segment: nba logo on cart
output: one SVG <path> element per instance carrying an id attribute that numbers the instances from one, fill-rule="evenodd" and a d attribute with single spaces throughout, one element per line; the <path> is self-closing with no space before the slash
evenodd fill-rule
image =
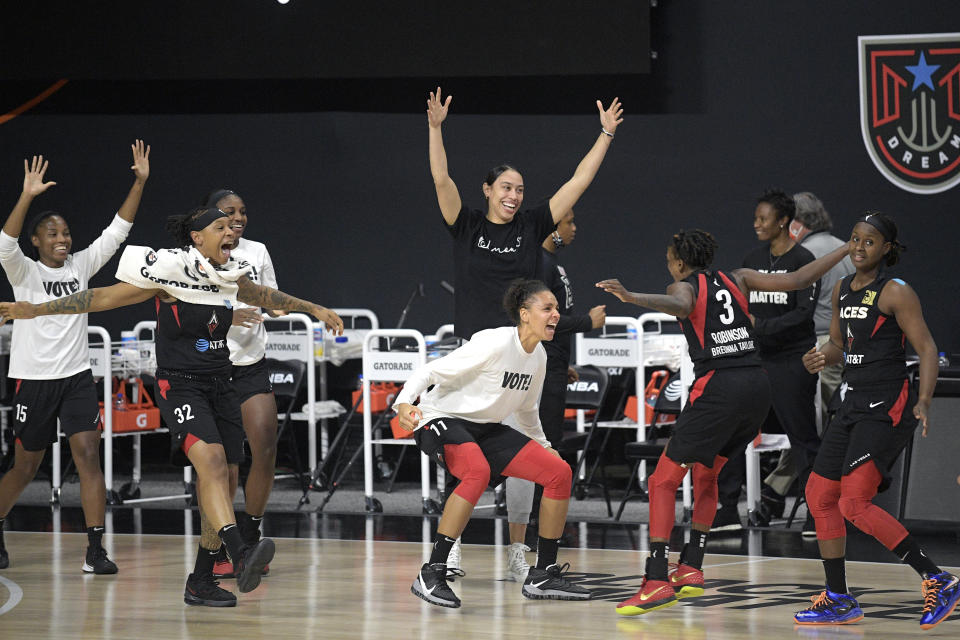
<path id="1" fill-rule="evenodd" d="M 919 194 L 939 193 L 955 186 L 960 180 L 960 33 L 859 37 L 860 93 L 861 127 L 865 144 L 874 164 L 887 179 L 902 189 Z"/>

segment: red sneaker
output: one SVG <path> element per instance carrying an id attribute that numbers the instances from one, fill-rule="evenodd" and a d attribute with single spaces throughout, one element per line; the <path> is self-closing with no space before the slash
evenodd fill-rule
<path id="1" fill-rule="evenodd" d="M 213 570 L 213 574 L 216 579 L 230 579 L 235 578 L 234 568 L 233 564 L 225 554 L 218 555 Z"/>
<path id="2" fill-rule="evenodd" d="M 618 614 L 627 616 L 640 615 L 655 610 L 675 605 L 678 601 L 673 589 L 669 582 L 661 580 L 649 580 L 645 577 L 640 589 L 635 596 L 618 604 L 616 610 Z"/>
<path id="3" fill-rule="evenodd" d="M 704 579 L 702 570 L 697 569 L 682 563 L 670 565 L 670 573 L 668 579 L 669 584 L 671 585 L 678 599 L 689 597 L 697 597 L 703 595 L 704 591 Z"/>

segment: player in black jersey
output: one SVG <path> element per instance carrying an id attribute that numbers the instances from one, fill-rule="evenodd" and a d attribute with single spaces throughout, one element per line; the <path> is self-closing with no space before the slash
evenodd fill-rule
<path id="1" fill-rule="evenodd" d="M 859 620 L 864 616 L 855 598 L 847 592 L 844 561 L 846 533 L 845 519 L 877 539 L 921 575 L 924 604 L 920 622 L 922 630 L 931 628 L 949 616 L 960 599 L 959 578 L 938 568 L 899 521 L 872 502 L 873 497 L 889 485 L 887 473 L 920 423 L 925 438 L 929 427 L 927 415 L 938 375 L 938 351 L 924 320 L 920 303 L 915 291 L 901 279 L 887 276 L 882 267 L 896 265 L 901 249 L 894 221 L 884 214 L 874 213 L 865 215 L 854 227 L 848 248 L 856 271 L 836 284 L 832 296 L 833 313 L 830 340 L 818 351 L 814 348 L 803 356 L 803 364 L 812 374 L 841 361 L 844 365 L 841 406 L 827 429 L 806 488 L 807 504 L 814 517 L 818 541 L 826 576 L 826 587 L 810 607 L 794 615 L 798 624 L 845 624 Z M 907 339 L 919 354 L 919 392 L 908 382 L 904 346 Z"/>
<path id="2" fill-rule="evenodd" d="M 192 464 L 197 474 L 197 493 L 201 512 L 218 534 L 211 540 L 202 534 L 194 572 L 188 577 L 183 600 L 190 605 L 235 606 L 237 597 L 218 586 L 211 571 L 222 540 L 234 561 L 239 592 L 249 592 L 259 585 L 263 569 L 273 557 L 274 541 L 264 538 L 251 546 L 244 545 L 235 518 L 232 501 L 236 488 L 243 436 L 239 399 L 230 378 L 232 369 L 225 337 L 233 316 L 224 285 L 232 285 L 236 299 L 253 306 L 308 313 L 325 322 L 329 330 L 342 334 L 342 320 L 331 310 L 250 281 L 243 266 L 229 261 L 234 239 L 226 213 L 215 208 L 198 208 L 183 216 L 171 216 L 166 227 L 187 250 L 153 252 L 144 247 L 128 247 L 121 262 L 117 277 L 141 282 L 124 270 L 128 255 L 137 258 L 138 270 L 152 287 L 120 282 L 109 287 L 90 289 L 47 303 L 0 303 L 0 324 L 7 319 L 31 318 L 42 315 L 104 311 L 156 298 L 157 315 L 157 398 L 164 420 L 172 434 L 174 462 Z M 177 267 L 158 278 L 148 269 L 171 258 Z M 184 252 L 191 257 L 188 262 L 176 262 Z"/>
<path id="3" fill-rule="evenodd" d="M 702 563 L 707 535 L 716 514 L 718 496 L 717 475 L 729 457 L 742 451 L 757 433 L 770 408 L 770 386 L 760 366 L 747 301 L 750 291 L 792 291 L 808 287 L 847 254 L 844 247 L 791 273 L 765 274 L 747 268 L 728 272 L 709 270 L 717 246 L 711 234 L 697 229 L 674 235 L 666 253 L 667 267 L 674 280 L 664 295 L 631 293 L 617 280 L 604 280 L 595 285 L 624 301 L 673 315 L 680 320 L 696 376 L 687 404 L 679 416 L 673 435 L 648 482 L 650 499 L 650 550 L 644 580 L 637 594 L 616 607 L 620 615 L 637 615 L 676 604 L 678 598 L 703 595 Z M 690 544 L 684 546 L 676 570 L 668 576 L 668 544 L 675 517 L 676 491 L 689 468 L 693 468 L 694 506 Z"/>

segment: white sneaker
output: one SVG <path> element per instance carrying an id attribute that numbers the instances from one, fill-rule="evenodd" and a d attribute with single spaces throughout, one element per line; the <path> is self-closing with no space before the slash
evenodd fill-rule
<path id="1" fill-rule="evenodd" d="M 522 583 L 526 580 L 530 567 L 525 558 L 525 553 L 531 551 L 529 547 L 522 543 L 512 543 L 507 549 L 507 560 L 506 579 Z"/>
<path id="2" fill-rule="evenodd" d="M 454 581 L 456 577 L 461 577 L 465 576 L 465 572 L 461 568 L 461 540 L 459 537 L 452 547 L 447 559 L 446 579 L 449 581 Z"/>

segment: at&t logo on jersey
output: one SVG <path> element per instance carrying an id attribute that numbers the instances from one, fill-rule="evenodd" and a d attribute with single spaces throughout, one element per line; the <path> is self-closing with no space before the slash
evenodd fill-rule
<path id="1" fill-rule="evenodd" d="M 209 350 L 216 350 L 225 348 L 226 344 L 226 340 L 209 340 L 202 338 L 198 338 L 195 343 L 195 349 L 199 352 L 203 353 Z"/>
<path id="2" fill-rule="evenodd" d="M 859 37 L 860 89 L 860 111 L 861 129 L 867 150 L 875 166 L 891 182 L 902 189 L 919 194 L 934 194 L 951 188 L 960 182 L 960 33 Z"/>

